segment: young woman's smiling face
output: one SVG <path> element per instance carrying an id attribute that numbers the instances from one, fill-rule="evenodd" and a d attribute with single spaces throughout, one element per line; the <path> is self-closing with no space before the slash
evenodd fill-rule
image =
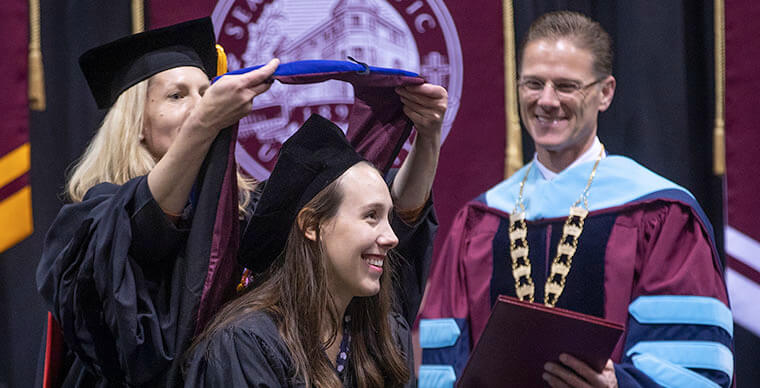
<path id="1" fill-rule="evenodd" d="M 377 170 L 365 163 L 358 163 L 349 169 L 340 177 L 339 188 L 342 193 L 342 201 L 335 216 L 322 225 L 320 231 L 322 246 L 326 255 L 329 285 L 333 295 L 346 303 L 354 296 L 372 296 L 380 291 L 380 278 L 383 272 L 383 267 L 388 251 L 398 244 L 398 240 L 390 225 L 389 219 L 393 204 L 388 188 Z"/>

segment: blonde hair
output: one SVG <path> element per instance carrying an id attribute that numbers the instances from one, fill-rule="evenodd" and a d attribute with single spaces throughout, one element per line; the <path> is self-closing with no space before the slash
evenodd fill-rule
<path id="1" fill-rule="evenodd" d="M 132 179 L 149 173 L 157 162 L 140 140 L 143 127 L 144 113 L 147 97 L 149 78 L 138 83 L 121 93 L 106 115 L 99 129 L 79 161 L 74 165 L 66 186 L 66 196 L 73 202 L 81 202 L 88 190 L 99 183 L 108 182 L 121 185 Z M 246 176 L 238 168 L 237 177 L 239 199 L 238 205 L 241 216 L 246 215 L 250 211 L 246 208 L 251 199 L 251 193 L 255 188 L 257 181 Z"/>

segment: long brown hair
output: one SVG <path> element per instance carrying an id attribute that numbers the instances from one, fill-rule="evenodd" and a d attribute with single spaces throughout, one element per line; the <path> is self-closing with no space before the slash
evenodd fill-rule
<path id="1" fill-rule="evenodd" d="M 342 385 L 324 351 L 336 340 L 341 318 L 328 287 L 326 257 L 319 238 L 314 242 L 305 237 L 304 231 L 311 227 L 319 233 L 319 227 L 335 216 L 344 196 L 338 178 L 306 204 L 291 227 L 284 252 L 263 277 L 263 283 L 226 305 L 215 317 L 211 324 L 195 340 L 189 351 L 206 351 L 198 347 L 217 332 L 253 311 L 263 311 L 269 314 L 277 324 L 279 333 L 289 350 L 294 369 L 294 378 L 302 380 L 307 386 L 324 387 L 338 387 Z M 347 323 L 351 338 L 349 363 L 355 385 L 362 388 L 403 386 L 411 375 L 403 355 L 394 340 L 389 321 L 393 300 L 393 258 L 390 253 L 384 263 L 379 293 L 369 297 L 354 297 L 345 311 L 352 319 Z M 322 337 L 324 332 L 330 333 L 326 342 Z"/>

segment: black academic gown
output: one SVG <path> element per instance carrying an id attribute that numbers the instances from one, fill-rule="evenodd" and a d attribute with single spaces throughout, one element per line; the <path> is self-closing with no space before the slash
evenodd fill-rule
<path id="1" fill-rule="evenodd" d="M 246 316 L 215 333 L 213 337 L 201 344 L 191 356 L 186 372 L 186 388 L 209 387 L 244 387 L 266 388 L 278 387 L 297 388 L 306 387 L 302 380 L 294 378 L 293 365 L 288 350 L 279 333 L 275 323 L 266 312 L 258 311 Z M 407 363 L 412 372 L 414 367 L 409 326 L 404 318 L 394 313 L 389 319 L 397 343 L 404 354 L 408 354 Z M 352 365 L 349 363 L 343 387 L 354 387 Z M 412 377 L 405 387 L 416 387 L 416 380 Z"/>
<path id="2" fill-rule="evenodd" d="M 229 201 L 235 197 L 235 166 L 232 151 L 235 129 L 225 129 L 217 136 L 204 162 L 193 190 L 192 203 L 186 210 L 190 216 L 177 228 L 169 221 L 152 196 L 145 176 L 135 178 L 122 185 L 102 183 L 91 188 L 81 202 L 64 205 L 47 234 L 42 256 L 37 269 L 37 287 L 49 310 L 62 329 L 66 352 L 54 372 L 61 375 L 50 386 L 79 387 L 133 386 L 181 386 L 181 354 L 186 350 L 196 331 L 199 313 L 206 291 L 231 290 L 232 270 L 226 279 L 220 279 L 211 287 L 205 287 L 211 268 L 211 260 L 216 252 L 229 252 L 227 243 L 219 237 L 230 237 L 237 243 L 238 224 L 225 224 L 224 235 L 217 234 L 216 221 L 224 219 L 237 220 L 237 206 Z M 215 260 L 215 269 L 224 266 Z M 224 263 L 234 266 L 226 256 Z M 48 349 L 51 354 L 62 349 Z"/>
<path id="3" fill-rule="evenodd" d="M 293 367 L 289 352 L 278 331 L 275 323 L 267 313 L 259 311 L 250 314 L 223 328 L 198 346 L 193 353 L 188 355 L 185 379 L 186 387 L 212 387 L 223 386 L 246 387 L 304 387 L 303 382 L 293 378 Z M 408 225 L 394 216 L 392 223 L 395 232 L 399 237 L 398 249 L 404 258 L 398 266 L 398 284 L 394 284 L 398 302 L 388 319 L 397 345 L 405 356 L 411 377 L 404 387 L 416 387 L 411 331 L 410 327 L 417 313 L 428 274 L 431 259 L 432 239 L 438 223 L 429 200 L 420 218 L 414 225 Z M 349 363 L 344 383 L 344 387 L 355 387 L 353 365 Z"/>
<path id="4" fill-rule="evenodd" d="M 166 217 L 150 193 L 146 177 L 139 177 L 119 186 L 106 183 L 92 187 L 81 203 L 64 206 L 49 232 L 38 271 L 38 285 L 49 309 L 61 324 L 68 349 L 76 356 L 64 380 L 64 386 L 154 385 L 164 381 L 166 374 L 176 355 L 184 350 L 186 344 L 177 341 L 179 331 L 193 320 L 194 306 L 188 306 L 185 294 L 195 292 L 184 287 L 188 278 L 200 278 L 201 285 L 206 270 L 186 263 L 183 247 L 188 235 L 188 227 L 175 227 Z"/>
<path id="5" fill-rule="evenodd" d="M 129 385 L 140 386 L 180 386 L 182 382 L 179 372 L 182 358 L 195 329 L 198 303 L 208 268 L 208 262 L 201 262 L 186 250 L 192 237 L 187 226 L 182 223 L 177 227 L 168 220 L 150 193 L 146 177 L 138 177 L 121 186 L 105 183 L 92 187 L 82 202 L 64 206 L 49 231 L 37 275 L 39 290 L 49 309 L 61 324 L 69 354 L 63 387 L 99 387 Z M 430 201 L 416 225 L 407 225 L 397 219 L 392 223 L 399 238 L 399 251 L 409 259 L 400 267 L 399 310 L 405 320 L 412 322 L 419 306 L 431 258 L 432 240 L 438 224 Z"/>

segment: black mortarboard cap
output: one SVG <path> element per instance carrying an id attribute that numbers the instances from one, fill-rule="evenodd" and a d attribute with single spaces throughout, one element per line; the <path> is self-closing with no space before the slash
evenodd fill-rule
<path id="1" fill-rule="evenodd" d="M 293 136 L 283 144 L 276 164 L 265 186 L 248 227 L 239 259 L 242 265 L 256 272 L 263 272 L 281 252 L 285 246 L 289 231 L 299 211 L 323 189 L 339 177 L 352 166 L 364 159 L 351 146 L 340 128 L 330 121 L 314 113 Z"/>
<path id="2" fill-rule="evenodd" d="M 216 76 L 217 57 L 213 27 L 209 17 L 136 34 L 90 49 L 80 56 L 79 63 L 99 109 L 110 108 L 121 93 L 133 85 L 162 71 L 181 66 L 194 66 L 200 68 L 211 78 Z"/>

